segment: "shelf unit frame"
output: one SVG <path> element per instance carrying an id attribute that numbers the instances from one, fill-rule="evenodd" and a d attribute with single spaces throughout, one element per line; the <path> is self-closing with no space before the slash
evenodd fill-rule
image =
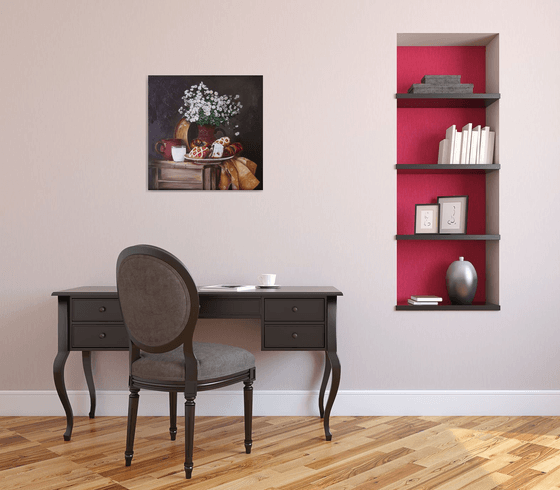
<path id="1" fill-rule="evenodd" d="M 493 165 L 468 166 L 461 168 L 457 165 L 395 164 L 396 174 L 405 173 L 448 173 L 484 173 L 486 182 L 486 235 L 395 235 L 396 240 L 484 240 L 486 244 L 486 300 L 485 304 L 459 305 L 418 306 L 399 304 L 394 308 L 398 311 L 422 310 L 427 311 L 497 311 L 501 309 L 499 299 L 499 244 L 501 237 L 499 233 L 499 176 L 501 168 L 499 154 L 499 101 L 501 96 L 499 90 L 499 34 L 495 33 L 482 34 L 476 33 L 463 34 L 459 33 L 443 34 L 406 33 L 397 35 L 397 46 L 486 46 L 486 94 L 396 94 L 397 108 L 482 107 L 486 108 L 486 123 L 496 134 L 494 161 Z"/>

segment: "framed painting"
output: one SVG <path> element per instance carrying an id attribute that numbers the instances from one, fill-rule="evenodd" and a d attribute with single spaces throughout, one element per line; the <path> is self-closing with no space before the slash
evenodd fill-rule
<path id="1" fill-rule="evenodd" d="M 437 234 L 438 232 L 440 207 L 439 204 L 415 204 L 415 227 L 414 234 Z"/>
<path id="2" fill-rule="evenodd" d="M 263 76 L 148 76 L 148 190 L 263 190 Z"/>
<path id="3" fill-rule="evenodd" d="M 439 230 L 440 234 L 467 234 L 468 196 L 438 196 L 437 201 L 440 206 L 440 213 Z"/>

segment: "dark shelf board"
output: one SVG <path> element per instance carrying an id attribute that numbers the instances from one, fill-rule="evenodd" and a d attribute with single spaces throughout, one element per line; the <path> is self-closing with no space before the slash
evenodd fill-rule
<path id="1" fill-rule="evenodd" d="M 500 99 L 500 94 L 408 94 L 396 93 L 397 108 L 435 108 L 456 107 L 479 108 L 483 108 L 487 107 Z"/>
<path id="2" fill-rule="evenodd" d="M 490 303 L 486 303 L 482 304 L 462 305 L 443 304 L 435 306 L 435 305 L 428 306 L 404 305 L 396 305 L 396 311 L 411 311 L 415 310 L 428 311 L 426 310 L 435 311 L 437 310 L 442 311 L 500 311 L 501 307 L 498 305 Z"/>
<path id="3" fill-rule="evenodd" d="M 491 241 L 500 240 L 500 235 L 471 235 L 467 234 L 463 235 L 459 234 L 420 234 L 416 235 L 396 235 L 396 240 L 476 240 Z"/>
<path id="4" fill-rule="evenodd" d="M 482 173 L 487 173 L 497 171 L 501 168 L 500 164 L 469 165 L 447 164 L 396 164 L 396 168 L 399 173 L 411 174 L 412 173 L 424 173 L 424 171 L 429 171 L 433 173 L 447 173 L 451 172 L 462 173 L 473 173 L 477 174 Z"/>

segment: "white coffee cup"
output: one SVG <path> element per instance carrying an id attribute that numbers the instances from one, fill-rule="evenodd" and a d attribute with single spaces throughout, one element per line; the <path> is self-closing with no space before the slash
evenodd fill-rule
<path id="1" fill-rule="evenodd" d="M 261 285 L 266 286 L 270 286 L 274 285 L 276 278 L 276 274 L 262 274 L 258 276 L 258 280 L 260 284 Z"/>
<path id="2" fill-rule="evenodd" d="M 175 162 L 184 162 L 184 158 L 186 154 L 186 146 L 173 146 L 171 150 L 172 154 L 172 157 Z"/>

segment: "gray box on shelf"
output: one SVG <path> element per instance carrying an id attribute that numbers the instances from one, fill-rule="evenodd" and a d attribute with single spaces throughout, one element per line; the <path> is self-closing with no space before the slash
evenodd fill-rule
<path id="1" fill-rule="evenodd" d="M 426 75 L 422 78 L 421 83 L 426 84 L 444 85 L 453 84 L 460 84 L 461 75 Z"/>

